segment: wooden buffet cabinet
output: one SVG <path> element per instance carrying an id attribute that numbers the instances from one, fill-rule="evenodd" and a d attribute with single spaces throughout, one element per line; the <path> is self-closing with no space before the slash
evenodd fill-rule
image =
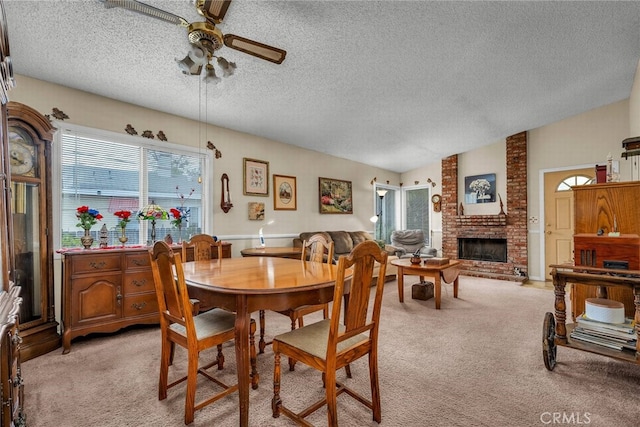
<path id="1" fill-rule="evenodd" d="M 120 248 L 83 250 L 77 249 L 59 251 L 63 254 L 62 267 L 63 273 L 62 302 L 63 334 L 62 338 L 63 354 L 69 353 L 72 339 L 92 333 L 110 333 L 131 325 L 146 324 L 154 324 L 159 322 L 158 307 L 149 255 L 147 247 Z M 231 258 L 231 244 L 224 242 L 223 247 L 223 257 Z M 182 247 L 174 246 L 173 251 L 179 251 Z"/>
<path id="2" fill-rule="evenodd" d="M 624 267 L 630 270 L 640 270 L 640 182 L 605 183 L 572 187 L 574 194 L 575 223 L 574 228 L 574 264 L 599 268 L 612 267 L 604 263 L 613 263 L 617 268 Z M 634 296 L 631 288 L 619 287 L 597 287 L 573 283 L 571 293 L 572 318 L 574 319 L 584 312 L 586 298 L 603 297 L 622 302 L 625 307 L 625 316 L 633 318 L 635 314 Z M 614 226 L 621 234 L 617 237 L 609 237 L 608 233 L 614 230 Z M 598 236 L 598 230 L 602 230 L 603 235 Z"/>

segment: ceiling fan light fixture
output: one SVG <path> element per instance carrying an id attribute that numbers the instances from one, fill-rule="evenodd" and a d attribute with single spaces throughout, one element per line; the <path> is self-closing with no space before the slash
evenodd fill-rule
<path id="1" fill-rule="evenodd" d="M 207 53 L 203 48 L 194 45 L 191 49 L 188 54 L 188 57 L 192 60 L 194 64 L 198 64 L 203 65 L 207 63 L 208 57 Z"/>
<path id="2" fill-rule="evenodd" d="M 176 58 L 175 60 L 179 67 L 181 71 L 185 74 L 190 74 L 191 72 L 191 68 L 195 66 L 196 65 L 189 55 L 185 56 L 182 60 L 180 60 Z"/>
<path id="3" fill-rule="evenodd" d="M 221 81 L 221 78 L 216 75 L 214 68 L 212 64 L 208 63 L 205 67 L 204 75 L 202 80 L 206 83 L 210 83 L 217 84 Z"/>
<path id="4" fill-rule="evenodd" d="M 236 64 L 232 62 L 227 61 L 225 58 L 221 57 L 217 57 L 217 60 L 218 64 L 223 71 L 223 77 L 227 77 L 233 75 L 235 71 L 236 67 Z"/>

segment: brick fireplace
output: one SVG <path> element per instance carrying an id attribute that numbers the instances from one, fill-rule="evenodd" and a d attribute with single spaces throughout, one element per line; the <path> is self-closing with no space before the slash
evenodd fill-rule
<path id="1" fill-rule="evenodd" d="M 507 182 L 506 207 L 496 207 L 496 215 L 459 215 L 459 204 L 461 199 L 458 194 L 458 155 L 442 159 L 442 190 L 443 256 L 452 259 L 460 259 L 462 266 L 462 274 L 467 275 L 525 282 L 528 277 L 527 206 L 527 136 L 526 131 L 506 138 L 506 166 Z M 463 257 L 475 259 L 461 259 L 459 251 L 469 240 L 480 245 L 470 251 L 483 250 L 498 251 L 498 243 L 506 243 L 506 260 L 493 258 L 491 254 L 487 254 L 483 257 Z"/>

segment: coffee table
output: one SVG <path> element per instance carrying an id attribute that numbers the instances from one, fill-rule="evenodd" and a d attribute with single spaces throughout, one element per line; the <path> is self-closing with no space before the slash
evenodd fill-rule
<path id="1" fill-rule="evenodd" d="M 460 261 L 456 260 L 450 260 L 448 264 L 440 265 L 425 265 L 424 262 L 417 264 L 412 264 L 409 259 L 400 259 L 392 260 L 391 264 L 396 266 L 398 270 L 397 274 L 399 301 L 404 303 L 404 275 L 413 275 L 420 276 L 420 280 L 423 281 L 425 276 L 433 277 L 434 281 L 434 290 L 435 308 L 440 310 L 441 300 L 441 282 L 443 279 L 445 283 L 453 283 L 454 298 L 458 298 L 458 277 L 460 269 Z"/>
<path id="2" fill-rule="evenodd" d="M 268 257 L 276 257 L 283 258 L 300 259 L 302 247 L 265 247 L 263 248 L 248 248 L 240 250 L 243 257 L 257 256 Z"/>

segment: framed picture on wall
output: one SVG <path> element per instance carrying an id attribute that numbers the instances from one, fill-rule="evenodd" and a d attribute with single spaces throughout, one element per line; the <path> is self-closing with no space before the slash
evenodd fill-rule
<path id="1" fill-rule="evenodd" d="M 268 162 L 249 158 L 243 158 L 243 195 L 264 196 L 268 196 L 269 192 L 269 188 L 268 184 L 269 178 L 269 166 Z"/>
<path id="2" fill-rule="evenodd" d="M 248 202 L 248 220 L 264 220 L 265 208 L 265 203 L 261 202 Z"/>
<path id="3" fill-rule="evenodd" d="M 353 214 L 352 189 L 352 182 L 342 180 L 319 177 L 319 198 L 320 214 Z"/>
<path id="4" fill-rule="evenodd" d="M 297 198 L 296 177 L 292 176 L 277 175 L 273 174 L 273 186 L 274 190 L 273 194 L 274 202 L 274 210 L 297 210 Z"/>
<path id="5" fill-rule="evenodd" d="M 482 175 L 469 176 L 465 177 L 465 204 L 491 203 L 496 201 L 496 174 L 486 174 Z"/>

